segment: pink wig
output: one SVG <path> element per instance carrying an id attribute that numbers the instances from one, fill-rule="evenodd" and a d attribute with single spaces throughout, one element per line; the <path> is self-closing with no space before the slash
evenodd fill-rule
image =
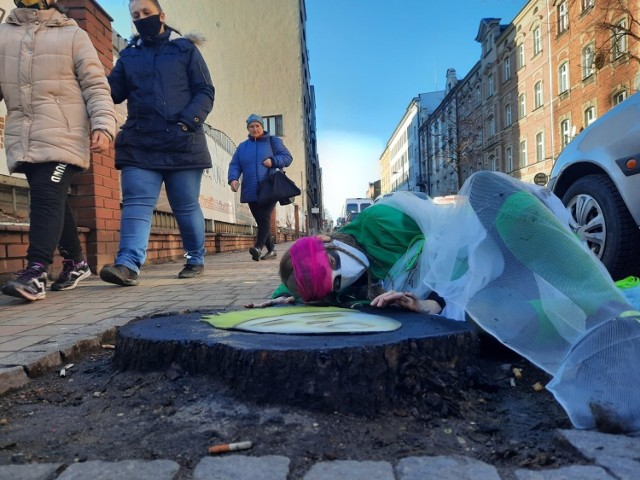
<path id="1" fill-rule="evenodd" d="M 301 299 L 305 302 L 322 299 L 333 291 L 332 271 L 322 240 L 316 237 L 304 237 L 295 242 L 289 251 L 291 259 L 296 282 Z"/>

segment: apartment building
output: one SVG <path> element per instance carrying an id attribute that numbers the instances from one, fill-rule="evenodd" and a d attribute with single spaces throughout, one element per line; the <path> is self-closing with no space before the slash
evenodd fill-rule
<path id="1" fill-rule="evenodd" d="M 551 169 L 555 158 L 573 137 L 599 116 L 637 91 L 640 84 L 640 53 L 636 39 L 640 4 L 625 0 L 529 0 L 513 20 L 507 23 L 495 18 L 481 19 L 476 39 L 482 47 L 480 60 L 447 94 L 432 116 L 425 117 L 419 128 L 421 164 L 426 175 L 420 187 L 434 196 L 453 193 L 474 172 L 482 169 L 505 172 L 526 182 L 544 181 Z"/>

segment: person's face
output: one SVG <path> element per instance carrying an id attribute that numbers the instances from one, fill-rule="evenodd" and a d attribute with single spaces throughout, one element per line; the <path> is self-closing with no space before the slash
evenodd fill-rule
<path id="1" fill-rule="evenodd" d="M 132 20 L 138 20 L 143 19 L 150 16 L 156 15 L 160 15 L 160 19 L 163 24 L 165 21 L 165 13 L 160 11 L 156 5 L 150 0 L 134 0 L 130 2 L 129 8 Z M 161 32 L 165 30 L 163 25 Z"/>
<path id="2" fill-rule="evenodd" d="M 262 124 L 256 121 L 250 123 L 247 127 L 250 136 L 254 138 L 257 138 L 263 135 L 264 131 Z"/>

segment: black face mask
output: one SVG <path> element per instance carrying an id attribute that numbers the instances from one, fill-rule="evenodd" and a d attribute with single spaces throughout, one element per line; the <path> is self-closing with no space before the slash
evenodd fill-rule
<path id="1" fill-rule="evenodd" d="M 145 37 L 151 37 L 159 34 L 163 24 L 160 20 L 160 14 L 146 17 L 145 18 L 133 21 L 134 24 L 140 36 Z"/>

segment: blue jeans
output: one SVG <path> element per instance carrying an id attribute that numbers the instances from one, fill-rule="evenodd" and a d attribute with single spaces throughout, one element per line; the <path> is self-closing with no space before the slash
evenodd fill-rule
<path id="1" fill-rule="evenodd" d="M 126 165 L 122 170 L 121 175 L 123 202 L 119 249 L 115 263 L 124 265 L 138 273 L 145 262 L 153 212 L 157 203 L 162 184 L 164 182 L 166 193 L 179 228 L 188 264 L 203 265 L 205 252 L 205 226 L 203 214 L 198 201 L 203 169 L 171 170 L 148 170 Z"/>

